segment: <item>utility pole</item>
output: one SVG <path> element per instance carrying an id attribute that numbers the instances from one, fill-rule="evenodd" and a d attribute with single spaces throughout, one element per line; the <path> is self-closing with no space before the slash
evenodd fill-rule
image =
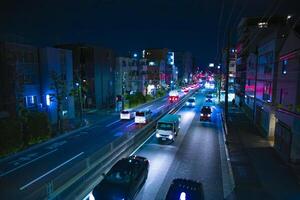
<path id="1" fill-rule="evenodd" d="M 253 121 L 255 124 L 255 120 L 256 104 L 256 97 L 257 87 L 257 83 L 258 67 L 258 50 L 256 46 L 255 51 L 256 58 L 255 69 L 255 79 L 254 92 L 254 96 L 253 111 Z"/>
<path id="2" fill-rule="evenodd" d="M 230 34 L 230 29 L 228 29 L 228 34 L 227 53 L 226 61 L 225 82 L 225 117 L 227 123 L 228 120 L 228 87 L 229 71 L 230 55 L 230 38 L 231 32 Z"/>
<path id="3" fill-rule="evenodd" d="M 77 89 L 77 93 L 79 102 L 79 112 L 81 127 L 83 124 L 83 110 L 82 95 L 82 80 L 80 71 L 82 70 L 76 70 L 77 80 L 76 85 Z"/>

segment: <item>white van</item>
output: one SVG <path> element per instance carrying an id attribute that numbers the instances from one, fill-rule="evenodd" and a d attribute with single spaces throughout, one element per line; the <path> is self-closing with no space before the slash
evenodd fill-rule
<path id="1" fill-rule="evenodd" d="M 137 111 L 135 114 L 135 123 L 140 124 L 145 124 L 149 122 L 150 121 L 152 112 L 149 110 L 144 110 L 140 111 Z"/>

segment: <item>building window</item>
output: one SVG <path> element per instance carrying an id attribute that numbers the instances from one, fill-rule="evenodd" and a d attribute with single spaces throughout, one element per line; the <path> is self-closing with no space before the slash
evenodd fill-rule
<path id="1" fill-rule="evenodd" d="M 26 84 L 33 84 L 33 75 L 29 74 L 23 74 L 23 83 Z"/>
<path id="2" fill-rule="evenodd" d="M 282 74 L 285 75 L 287 74 L 287 68 L 286 70 L 288 62 L 287 60 L 283 60 L 282 63 Z"/>
<path id="3" fill-rule="evenodd" d="M 267 28 L 268 26 L 268 22 L 259 22 L 258 24 L 258 28 Z"/>
<path id="4" fill-rule="evenodd" d="M 121 66 L 126 67 L 126 63 L 123 59 L 122 64 L 123 65 Z"/>
<path id="5" fill-rule="evenodd" d="M 26 107 L 31 108 L 36 106 L 37 104 L 37 97 L 35 96 L 26 96 L 25 99 Z"/>

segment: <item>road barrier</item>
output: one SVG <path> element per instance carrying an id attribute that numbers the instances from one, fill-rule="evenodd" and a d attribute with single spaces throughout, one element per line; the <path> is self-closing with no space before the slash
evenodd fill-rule
<path id="1" fill-rule="evenodd" d="M 235 183 L 233 175 L 232 166 L 231 167 L 230 157 L 228 151 L 226 139 L 226 134 L 227 136 L 228 132 L 226 121 L 224 115 L 224 111 L 222 111 L 220 116 L 222 121 L 222 125 L 221 129 L 222 134 L 219 135 L 220 154 L 221 160 L 222 173 L 223 191 L 224 199 L 227 199 L 233 191 L 235 187 Z"/>
<path id="2" fill-rule="evenodd" d="M 25 190 L 31 190 L 30 195 L 22 196 L 22 199 L 78 199 L 80 200 L 87 196 L 89 193 L 103 178 L 102 174 L 106 172 L 120 159 L 128 156 L 153 134 L 158 120 L 167 113 L 175 113 L 195 91 L 192 91 L 175 104 L 170 104 L 161 109 L 148 124 L 139 129 L 132 132 L 127 132 L 122 136 L 113 141 L 82 160 L 74 164 L 68 164 L 63 168 L 63 172 L 59 169 L 50 175 L 54 177 L 51 181 L 39 185 L 38 188 L 34 187 Z"/>

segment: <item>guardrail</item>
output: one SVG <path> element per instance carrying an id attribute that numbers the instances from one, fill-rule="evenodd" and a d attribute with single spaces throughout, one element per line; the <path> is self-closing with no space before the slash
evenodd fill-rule
<path id="1" fill-rule="evenodd" d="M 224 115 L 224 111 L 222 111 L 220 116 L 222 121 L 222 135 L 220 140 L 219 138 L 219 142 L 220 148 L 223 148 L 223 152 L 222 150 L 220 154 L 221 159 L 222 173 L 223 189 L 224 199 L 227 199 L 230 194 L 231 194 L 235 187 L 235 183 L 232 168 L 230 158 L 227 146 L 227 142 L 226 135 L 228 134 L 228 130 L 226 120 Z"/>
<path id="2" fill-rule="evenodd" d="M 192 95 L 193 95 L 195 91 L 188 94 L 177 103 L 168 105 L 161 110 L 155 115 L 153 120 L 146 125 L 134 132 L 127 132 L 121 137 L 108 144 L 86 158 L 78 162 L 74 165 L 69 165 L 68 168 L 51 180 L 51 181 L 41 185 L 37 188 L 32 189 L 31 193 L 25 197 L 23 195 L 22 199 L 82 199 L 102 180 L 102 174 L 110 169 L 112 165 L 116 163 L 120 158 L 128 156 L 148 138 L 152 135 L 158 120 L 167 113 L 174 112 Z"/>

